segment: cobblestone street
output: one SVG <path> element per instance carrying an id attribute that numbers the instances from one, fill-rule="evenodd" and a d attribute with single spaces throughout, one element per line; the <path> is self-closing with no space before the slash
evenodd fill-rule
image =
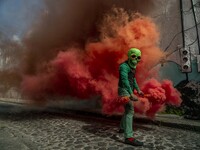
<path id="1" fill-rule="evenodd" d="M 1 150 L 26 150 L 30 149 L 35 150 L 77 150 L 81 149 L 86 150 L 92 150 L 96 149 L 103 150 L 121 150 L 138 149 L 145 150 L 154 149 L 163 150 L 167 149 L 172 150 L 181 150 L 185 149 L 190 150 L 196 150 L 200 149 L 200 134 L 197 132 L 190 131 L 172 128 L 150 124 L 144 124 L 138 123 L 134 125 L 135 133 L 135 137 L 140 140 L 144 142 L 144 147 L 134 147 L 123 143 L 123 134 L 117 133 L 119 121 L 115 120 L 109 120 L 105 118 L 100 118 L 70 113 L 61 113 L 42 111 L 21 111 L 23 112 L 11 113 L 1 113 L 0 118 L 0 144 Z"/>

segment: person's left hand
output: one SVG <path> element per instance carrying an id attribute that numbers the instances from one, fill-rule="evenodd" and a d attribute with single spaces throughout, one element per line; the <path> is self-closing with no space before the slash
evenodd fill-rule
<path id="1" fill-rule="evenodd" d="M 144 93 L 142 91 L 138 91 L 138 93 L 140 96 L 144 96 Z"/>

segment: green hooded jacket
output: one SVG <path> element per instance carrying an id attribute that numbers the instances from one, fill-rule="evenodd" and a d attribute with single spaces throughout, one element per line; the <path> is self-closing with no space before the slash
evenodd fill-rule
<path id="1" fill-rule="evenodd" d="M 128 65 L 128 61 L 126 61 L 120 65 L 119 68 L 119 74 L 118 91 L 118 95 L 121 96 L 131 96 L 129 95 L 133 94 L 134 89 L 138 90 L 136 91 L 140 91 L 140 90 L 137 83 L 135 76 L 135 69 L 133 69 Z"/>

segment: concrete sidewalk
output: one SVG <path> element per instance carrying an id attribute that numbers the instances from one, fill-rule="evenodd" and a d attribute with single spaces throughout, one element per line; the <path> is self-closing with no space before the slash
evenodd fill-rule
<path id="1" fill-rule="evenodd" d="M 44 107 L 31 107 L 26 105 L 27 101 L 18 99 L 6 99 L 0 98 L 0 105 L 3 107 L 0 107 L 0 113 L 3 111 L 15 112 L 28 111 L 46 111 L 60 113 L 69 113 L 85 115 L 90 116 L 106 118 L 112 120 L 118 120 L 118 122 L 121 118 L 121 114 L 118 114 L 109 116 L 101 113 L 101 110 L 92 109 L 86 108 L 82 108 L 78 109 L 78 107 L 67 106 L 60 103 L 61 104 L 54 105 L 50 105 L 44 108 Z M 180 116 L 168 114 L 157 114 L 155 118 L 153 120 L 148 118 L 144 116 L 138 115 L 135 116 L 134 121 L 138 123 L 154 124 L 160 126 L 164 126 L 182 129 L 184 130 L 188 130 L 196 132 L 200 132 L 200 120 L 190 120 Z"/>

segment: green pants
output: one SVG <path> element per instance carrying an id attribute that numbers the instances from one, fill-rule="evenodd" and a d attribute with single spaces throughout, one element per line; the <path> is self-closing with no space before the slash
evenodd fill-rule
<path id="1" fill-rule="evenodd" d="M 133 137 L 133 126 L 132 128 L 133 124 L 133 115 L 134 111 L 133 102 L 129 100 L 130 101 L 126 104 L 125 105 L 124 107 L 125 111 L 122 117 L 120 124 L 120 129 L 123 129 L 124 130 L 124 134 L 125 138 L 128 138 Z"/>

